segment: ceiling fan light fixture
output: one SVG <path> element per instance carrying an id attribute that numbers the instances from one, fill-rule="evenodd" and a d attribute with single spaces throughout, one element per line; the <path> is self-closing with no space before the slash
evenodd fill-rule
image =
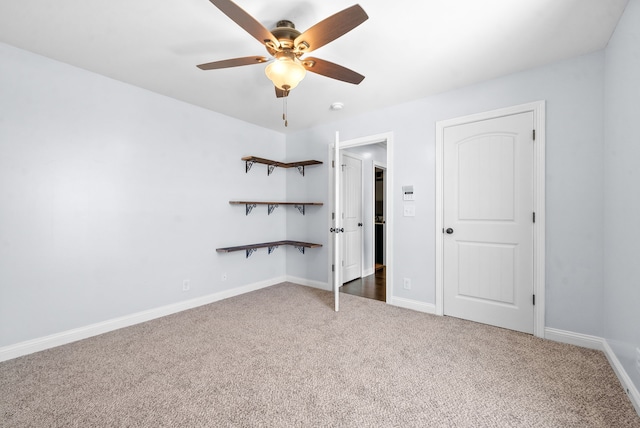
<path id="1" fill-rule="evenodd" d="M 281 56 L 271 63 L 265 68 L 265 74 L 273 83 L 277 88 L 288 91 L 295 88 L 306 75 L 306 70 L 295 58 L 291 58 L 287 56 Z"/>

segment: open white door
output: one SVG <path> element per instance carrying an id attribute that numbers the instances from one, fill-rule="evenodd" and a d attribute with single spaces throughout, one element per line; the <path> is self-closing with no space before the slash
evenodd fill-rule
<path id="1" fill-rule="evenodd" d="M 341 216 L 336 214 L 341 212 L 341 194 L 340 169 L 340 154 L 339 133 L 336 132 L 333 150 L 333 181 L 334 207 L 333 224 L 330 230 L 333 237 L 333 283 L 335 298 L 335 311 L 339 311 L 339 290 L 342 283 L 342 269 L 340 269 L 342 257 L 342 237 L 340 232 L 343 230 Z"/>

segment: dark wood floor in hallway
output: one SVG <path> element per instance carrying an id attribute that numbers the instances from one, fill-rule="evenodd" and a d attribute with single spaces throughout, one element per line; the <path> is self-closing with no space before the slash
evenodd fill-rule
<path id="1" fill-rule="evenodd" d="M 359 278 L 344 284 L 340 289 L 341 292 L 362 297 L 373 299 L 381 301 L 386 301 L 386 270 L 385 266 L 376 266 L 376 270 L 374 274 L 365 277 Z"/>

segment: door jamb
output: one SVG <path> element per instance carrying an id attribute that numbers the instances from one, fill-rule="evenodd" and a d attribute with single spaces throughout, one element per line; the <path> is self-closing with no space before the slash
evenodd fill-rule
<path id="1" fill-rule="evenodd" d="M 386 142 L 387 148 L 387 156 L 386 160 L 387 170 L 386 192 L 387 196 L 386 207 L 387 218 L 385 219 L 387 230 L 387 239 L 385 243 L 386 259 L 387 263 L 386 268 L 386 301 L 388 304 L 392 301 L 393 289 L 393 273 L 394 263 L 393 250 L 394 246 L 393 239 L 393 214 L 394 210 L 393 185 L 393 143 L 394 137 L 393 132 L 383 133 L 340 142 L 340 148 L 346 148 Z M 330 171 L 328 181 L 329 206 L 328 215 L 328 225 L 332 224 L 331 214 L 333 211 L 333 202 L 331 198 L 333 194 L 333 185 L 332 174 Z M 331 245 L 329 248 L 328 277 L 333 281 L 332 263 L 333 259 L 333 250 Z M 333 156 L 332 149 L 335 144 L 330 144 L 328 148 L 329 152 L 328 159 L 332 160 Z M 332 234 L 329 233 L 328 242 L 332 242 Z"/>
<path id="2" fill-rule="evenodd" d="M 436 297 L 435 314 L 444 315 L 444 267 L 443 210 L 444 202 L 443 185 L 444 177 L 443 158 L 444 130 L 448 127 L 527 112 L 533 112 L 535 133 L 534 148 L 534 209 L 536 213 L 534 227 L 534 271 L 533 292 L 535 298 L 533 335 L 544 339 L 545 317 L 545 204 L 545 100 L 533 102 L 441 121 L 436 122 L 435 168 L 436 172 L 436 222 L 435 226 L 436 248 L 435 285 Z"/>

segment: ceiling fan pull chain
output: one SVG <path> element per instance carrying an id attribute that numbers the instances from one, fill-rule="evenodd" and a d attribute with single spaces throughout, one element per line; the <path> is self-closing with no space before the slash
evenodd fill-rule
<path id="1" fill-rule="evenodd" d="M 288 127 L 287 113 L 287 109 L 288 87 L 286 84 L 284 87 L 285 95 L 283 98 L 283 119 L 285 127 Z"/>
<path id="2" fill-rule="evenodd" d="M 285 126 L 286 127 L 287 127 L 286 110 L 287 110 L 286 101 L 286 97 L 283 97 L 283 111 L 282 118 L 284 122 Z"/>

